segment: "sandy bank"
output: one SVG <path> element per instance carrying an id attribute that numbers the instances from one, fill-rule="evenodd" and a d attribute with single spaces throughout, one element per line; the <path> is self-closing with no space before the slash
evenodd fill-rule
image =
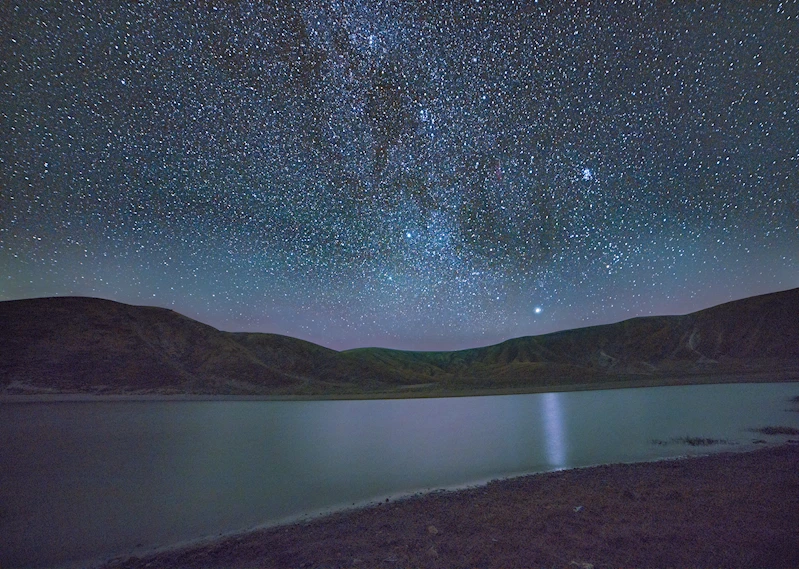
<path id="1" fill-rule="evenodd" d="M 119 560 L 106 568 L 231 568 L 348 567 L 381 568 L 636 567 L 798 567 L 799 558 L 799 443 L 742 453 L 729 453 L 661 462 L 602 466 L 516 478 L 457 492 L 441 492 L 334 515 L 299 524 L 258 531 L 185 550 L 166 552 L 148 558 Z"/>

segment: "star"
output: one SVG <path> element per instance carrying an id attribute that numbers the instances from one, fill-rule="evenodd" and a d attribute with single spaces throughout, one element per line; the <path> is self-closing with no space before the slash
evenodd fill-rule
<path id="1" fill-rule="evenodd" d="M 5 137 L 0 145 L 0 300 L 37 296 L 84 295 L 163 306 L 222 329 L 281 333 L 340 349 L 370 345 L 412 349 L 473 347 L 511 338 L 653 314 L 685 313 L 730 300 L 799 286 L 799 245 L 794 168 L 799 117 L 793 110 L 799 63 L 791 54 L 796 9 L 767 10 L 751 3 L 597 3 L 449 2 L 443 10 L 422 1 L 199 2 L 174 11 L 165 0 L 142 2 L 64 2 L 28 0 L 12 3 L 14 14 L 4 27 L 2 110 Z"/>

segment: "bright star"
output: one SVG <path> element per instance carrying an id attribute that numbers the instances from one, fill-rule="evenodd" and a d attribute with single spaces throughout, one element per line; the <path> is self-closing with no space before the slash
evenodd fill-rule
<path id="1" fill-rule="evenodd" d="M 537 306 L 534 309 L 535 314 L 540 314 L 542 312 L 542 308 Z"/>
<path id="2" fill-rule="evenodd" d="M 593 179 L 593 173 L 591 169 L 589 168 L 584 168 L 582 172 L 582 178 L 584 181 L 588 181 L 592 179 Z"/>

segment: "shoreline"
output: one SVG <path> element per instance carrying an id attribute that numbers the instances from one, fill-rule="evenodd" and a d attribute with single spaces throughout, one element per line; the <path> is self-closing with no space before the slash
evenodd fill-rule
<path id="1" fill-rule="evenodd" d="M 123 394 L 69 393 L 0 393 L 0 403 L 110 402 L 191 401 L 322 401 L 473 397 L 604 390 L 680 386 L 749 383 L 799 383 L 799 374 L 753 373 L 748 374 L 697 376 L 683 376 L 672 378 L 660 378 L 554 385 L 491 389 L 436 390 L 425 384 L 415 391 L 416 386 L 402 386 L 390 391 L 351 393 L 303 394 L 281 395 L 277 394 L 249 395 L 136 393 Z"/>
<path id="2" fill-rule="evenodd" d="M 267 567 L 476 567 L 553 566 L 565 567 L 684 566 L 796 567 L 799 563 L 799 447 L 797 440 L 743 451 L 728 451 L 643 462 L 609 464 L 523 475 L 459 489 L 421 493 L 231 535 L 175 545 L 138 557 L 117 558 L 101 565 L 102 569 L 181 568 L 192 569 Z"/>

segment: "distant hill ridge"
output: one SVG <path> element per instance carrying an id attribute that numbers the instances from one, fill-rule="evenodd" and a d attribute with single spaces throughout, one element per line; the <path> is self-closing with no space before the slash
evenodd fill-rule
<path id="1" fill-rule="evenodd" d="M 223 332 L 169 310 L 83 297 L 58 297 L 0 302 L 0 394 L 46 393 L 263 395 L 454 394 L 473 391 L 543 389 L 620 385 L 686 383 L 730 379 L 799 379 L 799 288 L 738 300 L 682 316 L 641 317 L 613 324 L 514 339 L 482 348 L 448 352 L 416 352 L 371 348 L 339 352 L 305 341 L 275 334 Z"/>

